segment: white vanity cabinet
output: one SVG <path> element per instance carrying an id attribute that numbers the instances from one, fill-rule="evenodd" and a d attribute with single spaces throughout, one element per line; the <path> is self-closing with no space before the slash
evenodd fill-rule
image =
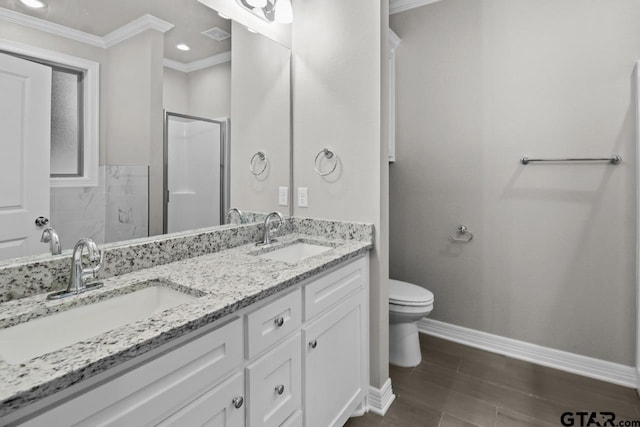
<path id="1" fill-rule="evenodd" d="M 319 427 L 342 426 L 346 421 L 362 403 L 368 386 L 368 286 L 368 264 L 362 259 L 345 266 L 311 283 L 304 288 L 305 296 L 307 320 L 303 328 L 304 348 L 304 367 L 305 391 L 304 422 L 305 427 Z"/>
<path id="2" fill-rule="evenodd" d="M 225 427 L 319 427 L 342 426 L 355 410 L 364 407 L 368 382 L 368 256 L 362 256 L 309 279 L 298 285 L 236 312 L 212 325 L 200 329 L 152 351 L 147 354 L 70 388 L 65 400 L 49 400 L 50 409 L 24 421 L 24 426 L 180 426 L 203 425 Z"/>
<path id="3" fill-rule="evenodd" d="M 183 413 L 204 394 L 218 387 L 224 379 L 241 368 L 243 360 L 242 319 L 236 316 L 233 320 L 210 332 L 196 333 L 181 345 L 165 353 L 161 351 L 157 357 L 146 361 L 88 390 L 78 390 L 75 397 L 25 422 L 24 426 L 64 427 L 69 426 L 137 426 L 156 425 L 184 408 Z M 237 409 L 231 405 L 235 397 L 244 395 L 243 390 L 223 387 L 218 389 L 227 393 L 225 407 L 216 411 L 233 412 Z"/>

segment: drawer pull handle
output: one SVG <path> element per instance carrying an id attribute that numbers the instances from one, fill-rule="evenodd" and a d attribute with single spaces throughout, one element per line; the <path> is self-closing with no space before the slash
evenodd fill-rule
<path id="1" fill-rule="evenodd" d="M 239 409 L 243 405 L 244 401 L 244 399 L 242 396 L 238 396 L 238 397 L 233 398 L 232 402 L 235 408 Z"/>
<path id="2" fill-rule="evenodd" d="M 313 340 L 309 342 L 309 346 L 313 349 L 315 349 L 317 346 L 317 340 Z"/>
<path id="3" fill-rule="evenodd" d="M 284 385 L 279 385 L 275 387 L 275 390 L 278 395 L 282 395 L 284 391 Z"/>
<path id="4" fill-rule="evenodd" d="M 283 317 L 279 317 L 275 319 L 274 322 L 278 327 L 282 327 L 284 325 L 285 321 Z"/>

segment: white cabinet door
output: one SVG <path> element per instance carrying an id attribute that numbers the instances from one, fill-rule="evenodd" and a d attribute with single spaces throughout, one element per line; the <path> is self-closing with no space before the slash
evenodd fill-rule
<path id="1" fill-rule="evenodd" d="M 328 312 L 303 329 L 304 345 L 305 404 L 304 409 L 305 427 L 319 427 L 342 426 L 362 400 L 365 369 L 363 349 L 363 292 L 358 292 L 347 299 L 337 307 Z"/>
<path id="2" fill-rule="evenodd" d="M 164 427 L 206 426 L 209 427 L 245 427 L 244 380 L 242 373 L 237 373 L 229 379 L 206 393 L 178 412 L 159 424 L 157 426 Z"/>
<path id="3" fill-rule="evenodd" d="M 37 216 L 49 216 L 50 127 L 51 111 L 51 68 L 43 65 L 0 53 L 0 128 L 2 132 L 0 148 L 0 180 L 3 184 L 0 188 L 0 259 L 10 258 L 48 252 L 48 248 L 39 241 L 42 230 L 37 228 L 34 222 Z"/>
<path id="4" fill-rule="evenodd" d="M 253 363 L 246 368 L 248 383 L 248 427 L 275 427 L 279 426 L 301 407 L 301 342 L 300 335 L 298 332 L 295 336 L 281 344 Z"/>

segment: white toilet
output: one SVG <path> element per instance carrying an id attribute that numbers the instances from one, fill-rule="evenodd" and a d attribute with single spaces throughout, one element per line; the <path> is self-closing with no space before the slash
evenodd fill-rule
<path id="1" fill-rule="evenodd" d="M 415 367 L 422 361 L 418 335 L 417 321 L 427 316 L 433 310 L 434 297 L 433 293 L 417 285 L 390 279 L 389 290 L 389 320 L 390 324 L 389 335 L 390 363 L 397 366 L 406 367 Z"/>

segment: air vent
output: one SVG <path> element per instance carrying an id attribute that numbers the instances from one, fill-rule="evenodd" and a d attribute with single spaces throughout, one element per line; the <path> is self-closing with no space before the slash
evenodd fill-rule
<path id="1" fill-rule="evenodd" d="M 206 30 L 201 33 L 202 34 L 213 39 L 217 41 L 222 41 L 227 39 L 231 37 L 231 34 L 225 31 L 218 27 L 213 27 L 213 28 Z"/>

